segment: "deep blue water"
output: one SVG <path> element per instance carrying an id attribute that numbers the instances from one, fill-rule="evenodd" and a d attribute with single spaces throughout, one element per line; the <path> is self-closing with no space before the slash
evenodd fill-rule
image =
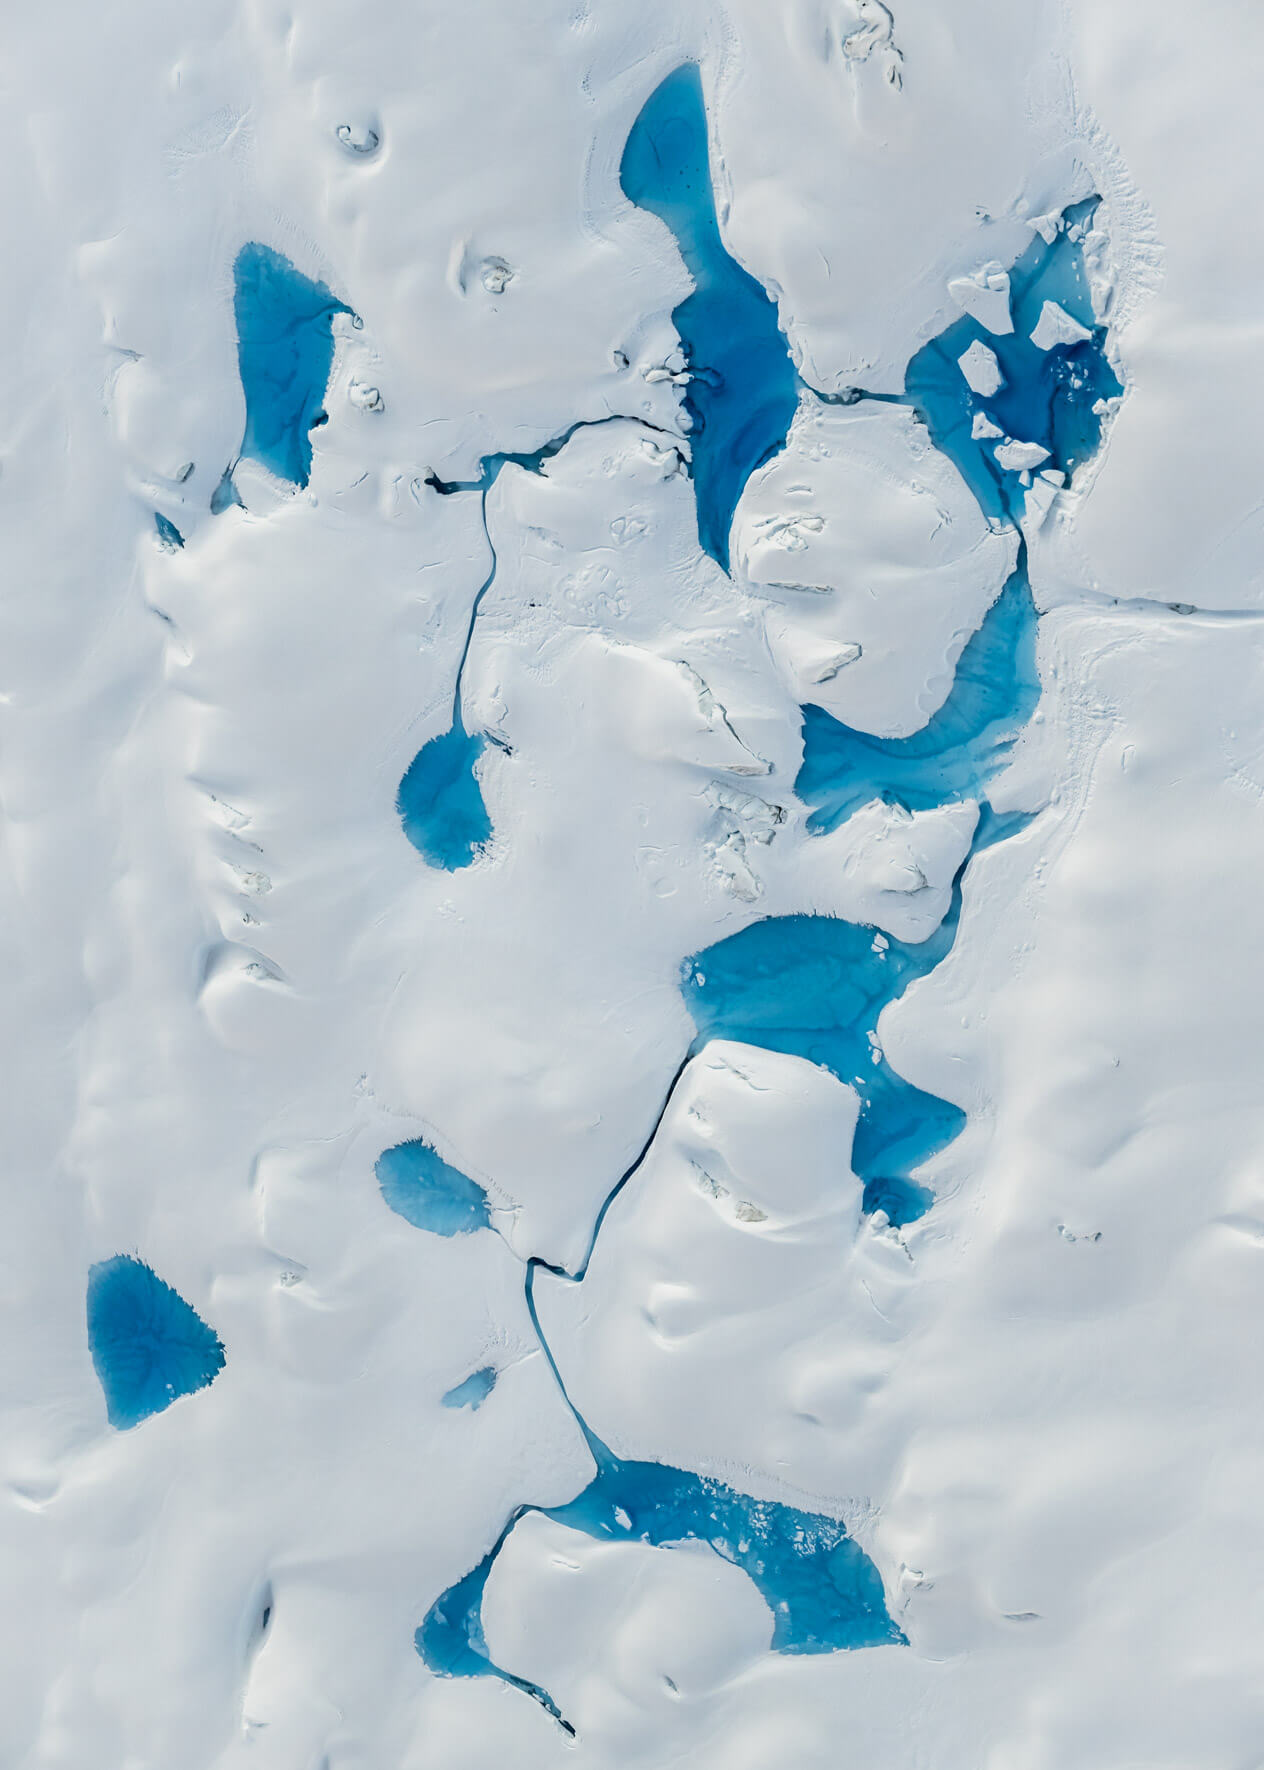
<path id="1" fill-rule="evenodd" d="M 390 1208 L 414 1226 L 442 1236 L 465 1234 L 491 1225 L 486 1194 L 480 1186 L 446 1161 L 425 1141 L 417 1138 L 385 1150 L 376 1162 L 376 1172 L 383 1198 Z"/>
<path id="2" fill-rule="evenodd" d="M 189 1304 L 140 1260 L 120 1254 L 90 1267 L 87 1290 L 87 1325 L 91 1357 L 105 1396 L 109 1423 L 119 1429 L 132 1428 L 178 1399 L 209 1385 L 225 1364 L 225 1352 L 217 1336 Z"/>
<path id="3" fill-rule="evenodd" d="M 246 405 L 246 427 L 240 454 L 261 463 L 279 478 L 299 487 L 307 485 L 311 466 L 310 431 L 325 420 L 323 404 L 333 362 L 333 316 L 352 311 L 321 283 L 306 278 L 277 251 L 258 243 L 249 243 L 239 251 L 234 268 L 239 371 Z"/>
<path id="4" fill-rule="evenodd" d="M 453 727 L 423 745 L 404 775 L 397 794 L 397 811 L 408 839 L 429 865 L 451 871 L 468 866 L 491 836 L 492 828 L 475 767 L 487 743 L 481 734 L 467 734 L 458 713 Z"/>
<path id="5" fill-rule="evenodd" d="M 491 1365 L 479 1369 L 443 1395 L 441 1403 L 445 1408 L 454 1409 L 469 1408 L 475 1412 L 493 1391 L 497 1380 L 497 1371 Z"/>
<path id="6" fill-rule="evenodd" d="M 733 511 L 751 473 L 782 448 L 797 406 L 799 384 L 775 305 L 761 284 L 745 272 L 726 252 L 718 229 L 709 163 L 707 123 L 698 68 L 688 62 L 669 75 L 647 100 L 630 132 L 619 173 L 624 192 L 633 203 L 657 215 L 672 231 L 696 288 L 672 313 L 692 378 L 686 390 L 699 537 L 702 548 L 726 571 Z"/>
<path id="7" fill-rule="evenodd" d="M 154 513 L 155 526 L 159 539 L 163 546 L 173 550 L 183 549 L 185 543 L 183 536 L 175 524 L 159 512 Z"/>

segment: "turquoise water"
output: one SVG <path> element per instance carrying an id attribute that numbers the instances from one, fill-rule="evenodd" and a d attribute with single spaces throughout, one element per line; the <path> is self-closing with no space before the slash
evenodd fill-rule
<path id="1" fill-rule="evenodd" d="M 174 523 L 160 513 L 154 512 L 155 527 L 161 544 L 172 551 L 184 548 L 184 537 Z"/>
<path id="2" fill-rule="evenodd" d="M 726 571 L 729 563 L 729 532 L 735 507 L 751 473 L 782 448 L 797 407 L 799 384 L 774 301 L 725 251 L 717 223 L 708 154 L 707 122 L 698 68 L 689 62 L 671 73 L 647 100 L 629 134 L 620 169 L 621 188 L 633 203 L 660 217 L 673 232 L 695 288 L 671 314 L 692 376 L 684 401 L 692 423 L 690 437 L 699 537 L 703 549 Z"/>
<path id="3" fill-rule="evenodd" d="M 216 1334 L 180 1296 L 140 1260 L 120 1254 L 90 1267 L 87 1290 L 87 1322 L 90 1354 L 105 1396 L 109 1424 L 126 1430 L 170 1406 L 173 1401 L 209 1385 L 224 1366 L 226 1353 Z"/>
<path id="4" fill-rule="evenodd" d="M 423 745 L 403 777 L 397 794 L 397 809 L 406 836 L 428 864 L 451 872 L 469 865 L 491 836 L 492 828 L 475 767 L 487 744 L 484 736 L 466 734 L 459 712 L 452 728 Z"/>
<path id="5" fill-rule="evenodd" d="M 493 1391 L 497 1380 L 497 1372 L 492 1366 L 480 1368 L 443 1395 L 441 1403 L 445 1408 L 454 1409 L 468 1408 L 475 1412 Z"/>
<path id="6" fill-rule="evenodd" d="M 389 1207 L 413 1226 L 446 1237 L 473 1232 L 490 1225 L 488 1201 L 482 1188 L 446 1161 L 425 1141 L 417 1138 L 385 1150 L 378 1159 L 375 1170 L 383 1198 Z"/>
<path id="7" fill-rule="evenodd" d="M 239 370 L 246 406 L 246 426 L 240 454 L 264 464 L 277 477 L 299 487 L 307 486 L 311 465 L 310 431 L 326 421 L 323 404 L 334 357 L 333 316 L 352 311 L 323 285 L 305 277 L 279 252 L 252 242 L 241 249 L 234 264 L 234 309 L 237 329 Z"/>

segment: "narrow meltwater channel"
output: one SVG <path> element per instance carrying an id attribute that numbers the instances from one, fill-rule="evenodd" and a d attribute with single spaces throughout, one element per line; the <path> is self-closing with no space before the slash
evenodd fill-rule
<path id="1" fill-rule="evenodd" d="M 450 872 L 468 867 L 493 835 L 492 824 L 484 801 L 477 766 L 489 743 L 503 748 L 503 741 L 488 734 L 466 732 L 462 708 L 464 675 L 480 610 L 497 574 L 497 558 L 487 518 L 487 498 L 503 467 L 509 463 L 536 473 L 581 430 L 624 420 L 621 413 L 607 418 L 578 422 L 538 449 L 523 453 L 496 452 L 483 458 L 475 480 L 446 482 L 431 474 L 426 483 L 442 496 L 477 492 L 481 497 L 482 525 L 491 557 L 489 571 L 472 601 L 454 686 L 451 725 L 420 748 L 399 785 L 396 806 L 406 837 L 429 865 Z M 645 430 L 664 437 L 669 447 L 681 444 L 682 437 L 632 417 Z"/>

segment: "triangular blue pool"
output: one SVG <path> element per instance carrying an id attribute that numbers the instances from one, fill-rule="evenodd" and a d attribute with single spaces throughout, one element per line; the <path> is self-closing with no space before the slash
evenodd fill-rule
<path id="1" fill-rule="evenodd" d="M 125 1430 L 170 1406 L 173 1401 L 209 1385 L 225 1365 L 225 1351 L 216 1334 L 180 1295 L 137 1258 L 120 1254 L 90 1267 L 87 1291 L 87 1319 L 90 1353 L 105 1396 L 109 1424 Z"/>

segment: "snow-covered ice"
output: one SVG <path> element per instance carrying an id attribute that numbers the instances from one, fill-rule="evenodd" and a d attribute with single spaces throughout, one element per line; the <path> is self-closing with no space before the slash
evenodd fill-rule
<path id="1" fill-rule="evenodd" d="M 1241 1770 L 1264 1759 L 1260 1339 L 1263 724 L 1254 167 L 1264 22 L 1243 5 L 901 0 L 616 0 L 424 9 L 382 0 L 214 0 L 195 14 L 132 0 L 119 11 L 28 9 L 8 29 L 10 247 L 0 478 L 5 1129 L 0 1557 L 7 1593 L 0 1762 L 20 1770 L 662 1769 Z"/>

